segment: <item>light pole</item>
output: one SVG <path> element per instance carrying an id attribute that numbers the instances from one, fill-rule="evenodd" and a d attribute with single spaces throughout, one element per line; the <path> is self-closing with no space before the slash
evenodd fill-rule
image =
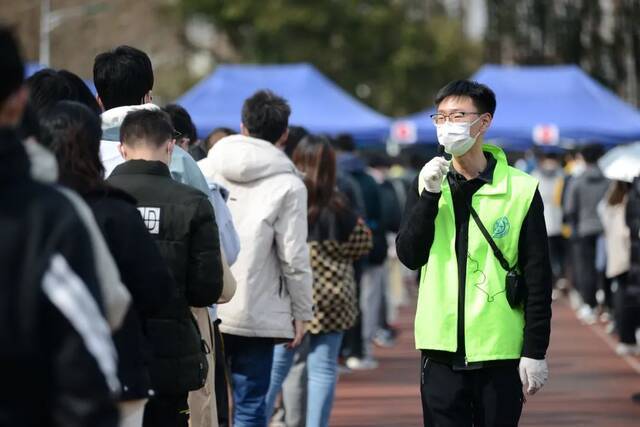
<path id="1" fill-rule="evenodd" d="M 94 1 L 90 3 L 76 6 L 72 6 L 52 11 L 51 8 L 51 0 L 41 0 L 40 13 L 40 32 L 39 55 L 39 63 L 46 67 L 50 66 L 50 36 L 51 32 L 67 19 L 75 17 L 89 16 L 106 10 L 108 6 L 105 1 Z"/>

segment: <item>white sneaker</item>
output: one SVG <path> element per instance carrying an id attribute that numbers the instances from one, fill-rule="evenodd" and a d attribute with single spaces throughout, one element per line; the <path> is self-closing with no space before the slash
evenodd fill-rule
<path id="1" fill-rule="evenodd" d="M 578 311 L 577 316 L 579 320 L 583 323 L 587 325 L 594 325 L 597 321 L 597 316 L 595 310 L 588 305 L 584 304 Z"/>
<path id="2" fill-rule="evenodd" d="M 616 348 L 616 354 L 617 354 L 621 356 L 633 355 L 635 356 L 640 355 L 640 346 L 631 344 L 619 343 Z"/>
<path id="3" fill-rule="evenodd" d="M 372 358 L 363 358 L 349 357 L 346 361 L 346 365 L 349 369 L 354 370 L 372 370 L 378 368 L 378 362 Z"/>
<path id="4" fill-rule="evenodd" d="M 572 289 L 569 293 L 569 297 L 570 305 L 572 309 L 577 311 L 582 305 L 582 299 L 579 293 L 574 289 Z"/>

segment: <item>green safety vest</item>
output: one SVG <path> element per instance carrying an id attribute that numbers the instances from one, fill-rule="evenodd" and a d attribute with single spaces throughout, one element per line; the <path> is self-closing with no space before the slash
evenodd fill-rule
<path id="1" fill-rule="evenodd" d="M 505 297 L 505 281 L 506 273 L 494 255 L 489 245 L 471 217 L 468 223 L 468 250 L 464 310 L 464 324 L 466 361 L 471 362 L 512 359 L 520 358 L 523 343 L 524 313 L 522 308 L 511 309 Z M 457 350 L 458 295 L 459 286 L 457 257 L 455 248 L 456 226 L 452 196 L 448 181 L 444 178 L 437 216 L 435 220 L 435 232 L 427 264 L 422 268 L 415 325 L 416 348 L 453 352 Z M 509 166 L 504 152 L 498 147 L 485 144 L 483 150 L 492 154 L 496 160 L 492 183 L 483 185 L 472 197 L 472 206 L 511 266 L 515 265 L 518 258 L 518 247 L 520 231 L 538 184 L 537 180 L 523 172 Z M 420 182 L 419 189 L 420 195 L 424 185 Z"/>

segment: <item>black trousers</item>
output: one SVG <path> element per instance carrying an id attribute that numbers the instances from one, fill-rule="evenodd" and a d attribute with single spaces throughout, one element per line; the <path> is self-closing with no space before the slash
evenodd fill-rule
<path id="1" fill-rule="evenodd" d="M 224 346 L 221 333 L 219 329 L 220 320 L 216 320 L 213 324 L 213 331 L 215 342 L 215 386 L 216 403 L 218 418 L 218 423 L 219 427 L 229 427 L 230 423 L 229 404 L 229 383 L 228 379 L 230 375 L 226 363 L 226 357 L 224 351 Z"/>
<path id="2" fill-rule="evenodd" d="M 596 294 L 598 289 L 603 287 L 602 283 L 604 278 L 603 274 L 597 271 L 596 266 L 596 250 L 598 235 L 590 235 L 579 238 L 579 251 L 580 261 L 577 267 L 577 272 L 578 286 L 584 303 L 593 308 L 597 306 Z"/>
<path id="3" fill-rule="evenodd" d="M 143 427 L 187 427 L 189 418 L 188 393 L 178 395 L 157 395 L 151 398 L 145 406 L 143 421 Z"/>
<path id="4" fill-rule="evenodd" d="M 424 427 L 517 427 L 522 410 L 523 402 L 522 384 L 518 373 L 518 362 L 507 362 L 503 365 L 463 371 L 452 369 L 449 365 L 436 362 L 422 355 L 421 391 Z"/>
<path id="5" fill-rule="evenodd" d="M 618 288 L 615 297 L 614 308 L 616 325 L 621 343 L 633 345 L 637 343 L 635 334 L 636 328 L 640 327 L 640 292 L 637 287 L 629 283 L 629 277 L 626 273 L 615 278 L 618 283 Z"/>
<path id="6" fill-rule="evenodd" d="M 345 358 L 352 357 L 363 358 L 363 346 L 364 348 L 362 332 L 362 318 L 360 310 L 358 310 L 357 318 L 354 324 L 350 329 L 346 330 L 342 341 L 340 355 Z M 356 297 L 359 302 L 360 299 L 360 283 L 363 271 L 363 265 L 361 260 L 354 263 L 354 269 L 356 285 Z"/>

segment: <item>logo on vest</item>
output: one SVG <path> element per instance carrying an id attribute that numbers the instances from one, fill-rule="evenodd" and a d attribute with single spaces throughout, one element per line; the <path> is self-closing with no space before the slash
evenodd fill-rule
<path id="1" fill-rule="evenodd" d="M 160 217 L 161 209 L 153 207 L 138 207 L 138 209 L 150 234 L 159 234 L 160 224 Z"/>
<path id="2" fill-rule="evenodd" d="M 510 223 L 507 217 L 504 216 L 497 219 L 493 226 L 492 235 L 493 238 L 500 238 L 504 237 L 509 233 L 510 229 Z"/>

